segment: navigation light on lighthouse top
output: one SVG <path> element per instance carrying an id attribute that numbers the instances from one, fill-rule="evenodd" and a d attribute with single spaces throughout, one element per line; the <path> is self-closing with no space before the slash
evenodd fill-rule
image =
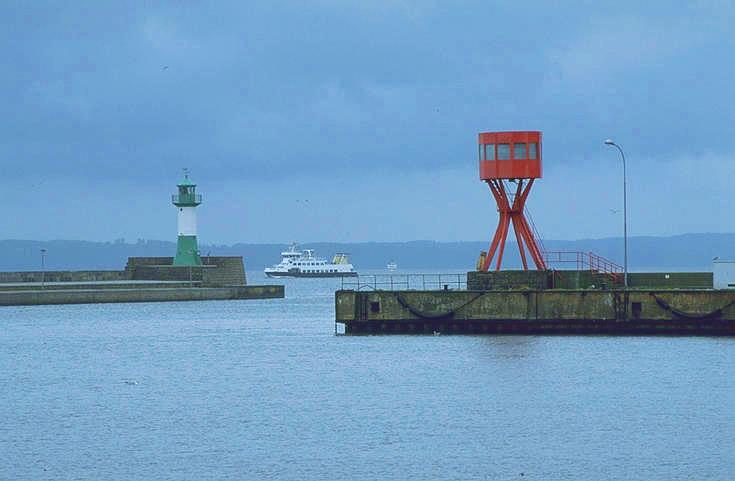
<path id="1" fill-rule="evenodd" d="M 177 185 L 178 189 L 178 194 L 172 195 L 172 203 L 178 207 L 195 207 L 202 203 L 202 197 L 200 194 L 196 194 L 196 185 L 189 178 L 189 173 L 188 169 L 184 169 L 184 179 Z"/>

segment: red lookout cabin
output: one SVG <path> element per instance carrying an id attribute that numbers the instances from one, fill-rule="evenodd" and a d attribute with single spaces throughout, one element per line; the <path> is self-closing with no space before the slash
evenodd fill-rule
<path id="1" fill-rule="evenodd" d="M 524 213 L 525 203 L 535 179 L 542 177 L 542 154 L 541 131 L 515 131 L 513 132 L 488 132 L 479 134 L 479 165 L 480 179 L 487 183 L 496 201 L 499 214 L 499 222 L 489 250 L 481 267 L 485 272 L 489 269 L 497 253 L 495 270 L 500 270 L 509 227 L 512 222 L 524 270 L 528 269 L 526 249 L 530 255 L 537 269 L 546 270 L 546 265 L 543 256 Z"/>

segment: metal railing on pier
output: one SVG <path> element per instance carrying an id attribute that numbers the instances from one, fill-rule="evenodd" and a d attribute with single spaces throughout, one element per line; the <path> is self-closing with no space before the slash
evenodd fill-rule
<path id="1" fill-rule="evenodd" d="M 561 264 L 574 265 L 577 270 L 589 270 L 609 275 L 613 278 L 616 279 L 622 275 L 623 267 L 611 261 L 591 252 L 563 251 L 543 251 L 544 261 L 548 264 Z"/>
<path id="2" fill-rule="evenodd" d="M 458 290 L 467 288 L 466 279 L 466 273 L 451 274 L 390 274 L 362 275 L 355 277 L 342 277 L 341 290 Z"/>

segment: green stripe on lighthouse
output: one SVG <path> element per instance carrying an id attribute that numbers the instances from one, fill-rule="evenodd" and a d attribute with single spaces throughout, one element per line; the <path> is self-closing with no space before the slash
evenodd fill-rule
<path id="1" fill-rule="evenodd" d="M 180 266 L 194 266 L 203 265 L 199 254 L 196 236 L 178 236 L 176 255 L 174 259 L 173 265 Z"/>

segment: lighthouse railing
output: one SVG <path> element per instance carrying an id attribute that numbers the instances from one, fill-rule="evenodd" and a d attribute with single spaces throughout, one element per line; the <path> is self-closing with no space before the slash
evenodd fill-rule
<path id="1" fill-rule="evenodd" d="M 193 203 L 199 204 L 202 200 L 202 194 L 187 194 L 181 195 L 173 194 L 172 197 L 172 202 L 175 204 L 180 203 L 184 204 Z"/>

